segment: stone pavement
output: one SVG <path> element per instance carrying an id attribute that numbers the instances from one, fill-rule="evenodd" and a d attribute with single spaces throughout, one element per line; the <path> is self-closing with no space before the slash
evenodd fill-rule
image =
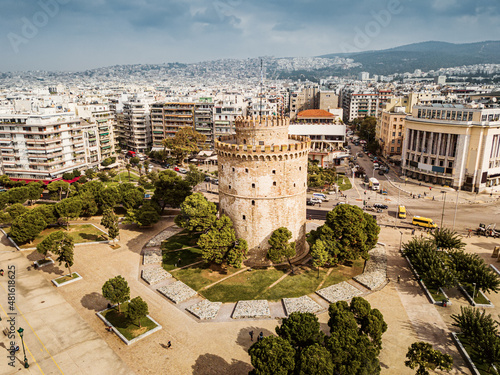
<path id="1" fill-rule="evenodd" d="M 61 353 L 58 362 L 93 370 L 94 364 L 100 362 L 115 367 L 107 373 L 154 374 L 162 373 L 183 374 L 247 374 L 251 367 L 247 351 L 251 343 L 248 332 L 252 330 L 256 336 L 262 331 L 265 336 L 274 334 L 278 319 L 217 321 L 207 325 L 193 318 L 192 314 L 173 305 L 141 279 L 141 252 L 145 244 L 154 236 L 173 224 L 173 219 L 166 219 L 151 228 L 140 231 L 133 226 L 120 226 L 120 249 L 113 250 L 107 245 L 82 246 L 75 248 L 75 263 L 73 269 L 81 274 L 84 279 L 61 288 L 50 287 L 58 303 L 55 309 L 39 310 L 36 329 L 44 333 L 39 335 L 43 341 L 46 336 L 51 345 L 46 345 L 54 359 L 59 344 L 64 349 L 74 340 L 68 332 L 81 325 L 90 326 L 90 332 L 84 336 L 88 341 L 77 343 L 75 349 L 90 354 L 66 357 Z M 382 228 L 380 238 L 386 245 L 387 252 L 388 277 L 394 281 L 399 273 L 403 276 L 400 285 L 392 281 L 381 289 L 364 297 L 373 305 L 381 311 L 389 327 L 383 338 L 383 348 L 380 356 L 383 374 L 415 374 L 412 370 L 405 368 L 404 362 L 407 349 L 412 342 L 424 340 L 451 353 L 455 360 L 454 374 L 469 373 L 449 338 L 449 314 L 460 305 L 460 300 L 449 309 L 431 305 L 411 277 L 408 266 L 398 252 L 400 236 L 399 230 Z M 132 298 L 139 295 L 148 302 L 150 315 L 163 326 L 162 330 L 130 346 L 126 346 L 114 335 L 107 332 L 95 313 L 107 306 L 107 301 L 102 297 L 101 288 L 106 280 L 120 274 L 129 282 Z M 48 290 L 50 280 L 63 269 L 57 266 L 30 272 L 38 279 L 26 278 L 32 289 L 31 296 L 36 296 L 34 289 Z M 495 240 L 475 237 L 467 240 L 487 257 L 489 252 L 477 245 L 480 241 L 489 241 L 486 247 L 490 247 Z M 271 315 L 280 316 L 283 306 L 282 302 L 269 304 Z M 33 252 L 14 253 L 21 263 L 28 264 L 26 258 L 32 260 Z M 223 304 L 218 314 L 230 316 L 235 306 Z M 328 313 L 318 314 L 322 329 L 327 330 Z M 76 311 L 80 325 L 76 324 L 74 318 L 68 317 L 67 311 Z M 40 298 L 31 297 L 29 305 L 41 304 Z M 403 241 L 410 239 L 410 231 L 404 231 Z M 499 306 L 498 296 L 489 296 Z M 321 304 L 321 298 L 310 296 L 317 303 Z M 167 341 L 172 341 L 172 348 L 166 349 Z M 46 355 L 43 363 L 49 363 L 50 357 Z M 69 370 L 66 374 L 79 373 Z M 0 294 L 0 302 L 6 300 Z M 4 244 L 6 250 L 12 249 Z M 93 374 L 100 372 L 86 371 Z"/>

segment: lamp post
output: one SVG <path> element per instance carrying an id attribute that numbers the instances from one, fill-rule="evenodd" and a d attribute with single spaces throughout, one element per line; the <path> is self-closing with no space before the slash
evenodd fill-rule
<path id="1" fill-rule="evenodd" d="M 475 295 L 476 287 L 476 283 L 473 283 L 474 288 L 473 293 L 472 300 L 473 298 L 473 305 L 475 305 Z"/>
<path id="2" fill-rule="evenodd" d="M 443 227 L 444 213 L 446 197 L 446 191 L 442 190 L 441 193 L 443 193 L 443 205 L 441 221 L 440 229 L 441 231 Z"/>
<path id="3" fill-rule="evenodd" d="M 402 250 L 402 239 L 403 233 L 404 232 L 400 231 L 400 253 Z"/>
<path id="4" fill-rule="evenodd" d="M 454 216 L 453 223 L 452 231 L 454 230 L 455 224 L 457 213 L 459 197 L 460 187 L 459 188 L 458 186 L 457 191 L 456 203 Z"/>
<path id="5" fill-rule="evenodd" d="M 29 366 L 28 361 L 26 356 L 24 343 L 23 336 L 24 329 L 20 327 L 17 332 L 18 332 L 21 339 L 23 349 L 24 359 L 24 366 L 25 368 L 29 368 Z"/>

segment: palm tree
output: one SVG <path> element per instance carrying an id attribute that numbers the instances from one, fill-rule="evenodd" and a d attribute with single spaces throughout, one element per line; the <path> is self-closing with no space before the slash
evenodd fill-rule
<path id="1" fill-rule="evenodd" d="M 432 237 L 432 240 L 435 244 L 437 248 L 447 250 L 460 250 L 464 248 L 466 244 L 462 240 L 460 235 L 453 231 L 444 227 L 443 229 L 437 229 L 431 233 Z"/>
<path id="2" fill-rule="evenodd" d="M 142 176 L 142 166 L 143 168 L 142 164 L 138 164 L 137 166 L 140 176 Z"/>
<path id="3" fill-rule="evenodd" d="M 128 177 L 130 183 L 131 178 L 130 173 L 130 171 L 132 167 L 130 163 L 128 163 L 125 165 L 125 169 L 126 168 L 128 172 Z"/>

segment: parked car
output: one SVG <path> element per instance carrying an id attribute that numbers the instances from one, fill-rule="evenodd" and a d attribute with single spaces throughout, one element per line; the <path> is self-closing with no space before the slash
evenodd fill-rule
<path id="1" fill-rule="evenodd" d="M 311 206 L 313 206 L 317 203 L 315 202 L 310 199 L 309 198 L 306 202 L 306 205 Z"/>
<path id="2" fill-rule="evenodd" d="M 208 176 L 206 176 L 204 180 L 206 182 L 211 182 L 211 178 Z"/>
<path id="3" fill-rule="evenodd" d="M 214 179 L 213 181 L 212 179 L 212 183 L 216 185 L 219 185 L 219 180 L 218 179 Z"/>
<path id="4" fill-rule="evenodd" d="M 189 173 L 188 172 L 188 170 L 183 168 L 179 168 L 178 172 L 182 173 L 183 174 Z"/>
<path id="5" fill-rule="evenodd" d="M 321 198 L 313 197 L 309 200 L 311 201 L 319 204 L 323 202 L 323 200 Z"/>
<path id="6" fill-rule="evenodd" d="M 339 202 L 335 205 L 338 206 L 344 204 L 346 204 L 346 202 Z"/>
<path id="7" fill-rule="evenodd" d="M 373 203 L 373 207 L 383 209 L 388 209 L 388 206 L 384 204 L 379 203 L 375 203 L 374 205 Z"/>
<path id="8" fill-rule="evenodd" d="M 384 175 L 385 173 L 385 171 L 383 169 L 379 169 L 378 172 L 379 175 Z"/>
<path id="9" fill-rule="evenodd" d="M 175 166 L 174 169 L 174 171 L 180 172 L 178 171 L 180 170 L 179 167 Z"/>

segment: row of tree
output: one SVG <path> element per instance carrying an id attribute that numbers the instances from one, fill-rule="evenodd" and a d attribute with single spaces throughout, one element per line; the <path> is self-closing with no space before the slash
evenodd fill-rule
<path id="1" fill-rule="evenodd" d="M 335 184 L 336 180 L 336 172 L 335 168 L 324 168 L 319 166 L 319 160 L 308 161 L 307 178 L 308 187 L 323 187 L 326 185 L 331 185 Z"/>
<path id="2" fill-rule="evenodd" d="M 320 329 L 320 325 L 316 316 L 311 313 L 293 313 L 282 321 L 281 325 L 276 328 L 277 336 L 268 336 L 250 346 L 249 353 L 254 370 L 250 373 L 255 375 L 280 374 L 376 374 L 380 373 L 379 354 L 382 347 L 382 335 L 388 329 L 380 310 L 372 309 L 369 303 L 361 297 L 354 297 L 349 305 L 345 300 L 330 305 L 328 326 L 331 332 L 326 336 Z"/>

